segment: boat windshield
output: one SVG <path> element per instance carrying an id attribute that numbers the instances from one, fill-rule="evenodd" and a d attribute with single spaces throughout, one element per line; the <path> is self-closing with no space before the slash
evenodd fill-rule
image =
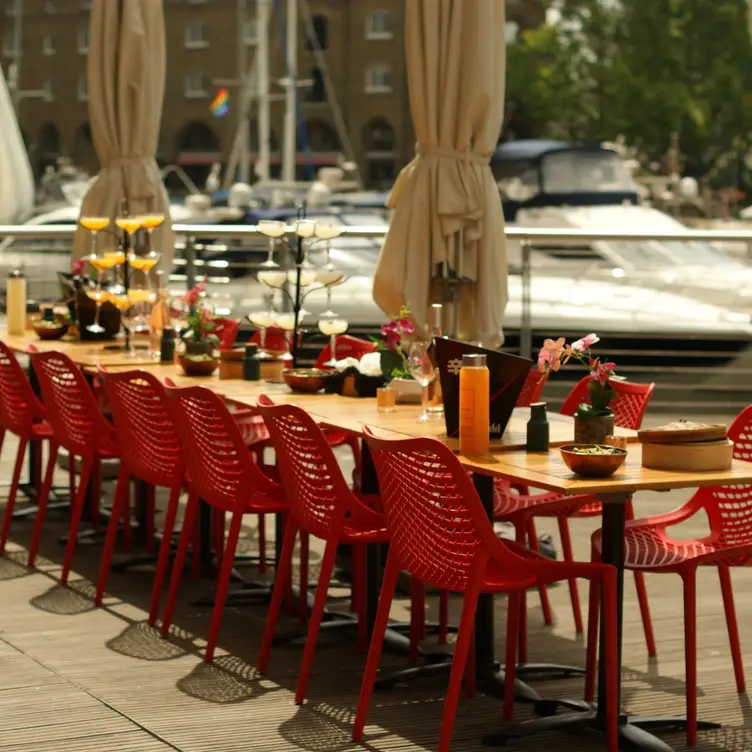
<path id="1" fill-rule="evenodd" d="M 662 268 L 669 267 L 704 266 L 710 268 L 727 267 L 740 267 L 739 263 L 708 243 L 698 242 L 662 241 L 610 241 L 603 244 L 619 258 L 613 260 L 623 259 L 632 268 Z"/>
<path id="2" fill-rule="evenodd" d="M 575 150 L 550 152 L 541 159 L 542 189 L 544 193 L 596 193 L 601 192 L 636 193 L 637 189 L 629 170 L 616 152 L 604 151 L 586 151 Z"/>

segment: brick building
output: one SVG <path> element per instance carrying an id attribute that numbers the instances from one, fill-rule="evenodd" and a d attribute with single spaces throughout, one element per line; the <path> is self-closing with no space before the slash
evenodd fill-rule
<path id="1" fill-rule="evenodd" d="M 403 0 L 302 0 L 298 56 L 298 77 L 312 82 L 300 90 L 301 113 L 306 123 L 308 154 L 299 154 L 299 166 L 309 160 L 318 165 L 334 163 L 342 147 L 324 85 L 324 71 L 313 51 L 309 35 L 315 34 L 363 177 L 370 186 L 385 186 L 413 155 L 414 139 L 410 118 L 404 60 Z M 238 103 L 231 86 L 231 111 L 226 117 L 214 118 L 208 108 L 221 80 L 237 79 L 237 52 L 241 37 L 248 47 L 248 60 L 252 60 L 259 32 L 269 35 L 272 93 L 284 93 L 275 82 L 286 74 L 282 47 L 285 0 L 278 0 L 279 15 L 274 11 L 268 31 L 256 29 L 254 0 L 248 0 L 248 22 L 239 34 L 238 0 L 165 0 L 168 64 L 159 153 L 161 162 L 182 164 L 195 174 L 215 160 L 227 160 L 237 128 L 233 105 Z M 88 121 L 86 70 L 89 0 L 0 0 L 0 57 L 7 79 L 10 62 L 19 61 L 20 89 L 34 94 L 20 98 L 19 118 L 33 160 L 38 167 L 63 154 L 89 170 L 97 168 Z M 538 0 L 508 0 L 509 32 L 539 24 L 543 19 L 543 3 Z M 272 169 L 279 166 L 284 104 L 275 100 L 271 106 L 272 133 L 271 137 Z M 21 57 L 15 56 L 16 8 L 21 7 Z M 257 149 L 257 130 L 251 121 L 251 156 Z"/>

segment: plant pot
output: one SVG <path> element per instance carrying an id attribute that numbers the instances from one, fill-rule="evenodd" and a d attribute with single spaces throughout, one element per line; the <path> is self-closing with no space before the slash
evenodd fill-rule
<path id="1" fill-rule="evenodd" d="M 394 378 L 388 385 L 396 392 L 396 401 L 403 404 L 408 403 L 414 404 L 421 402 L 421 394 L 422 388 L 418 382 L 412 379 Z"/>
<path id="2" fill-rule="evenodd" d="M 204 355 L 213 356 L 214 346 L 208 341 L 194 341 L 190 340 L 185 342 L 185 355 Z"/>
<path id="3" fill-rule="evenodd" d="M 614 430 L 614 417 L 612 413 L 611 415 L 596 417 L 585 419 L 575 416 L 574 421 L 574 442 L 578 444 L 604 444 L 606 437 L 613 434 Z"/>
<path id="4" fill-rule="evenodd" d="M 193 360 L 189 357 L 181 356 L 178 360 L 179 364 L 187 376 L 209 376 L 216 370 L 219 364 L 219 359 L 199 360 Z"/>

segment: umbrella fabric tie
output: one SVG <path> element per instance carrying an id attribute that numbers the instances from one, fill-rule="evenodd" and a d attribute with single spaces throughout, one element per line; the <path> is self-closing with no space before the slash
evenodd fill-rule
<path id="1" fill-rule="evenodd" d="M 461 151 L 443 147 L 419 142 L 416 146 L 416 151 L 419 156 L 433 156 L 451 159 L 484 167 L 489 165 L 493 153 L 476 153 L 469 151 Z"/>
<path id="2" fill-rule="evenodd" d="M 103 167 L 112 168 L 132 166 L 139 166 L 153 158 L 148 156 L 132 156 L 130 157 L 124 157 L 111 160 L 106 163 Z"/>

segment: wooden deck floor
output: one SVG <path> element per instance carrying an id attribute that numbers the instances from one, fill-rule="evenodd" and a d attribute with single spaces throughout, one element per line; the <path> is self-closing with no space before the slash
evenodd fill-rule
<path id="1" fill-rule="evenodd" d="M 63 517 L 52 515 L 38 571 L 29 571 L 21 563 L 31 523 L 15 522 L 10 556 L 0 559 L 0 751 L 5 752 L 56 752 L 75 748 L 79 752 L 160 752 L 164 750 L 227 752 L 343 752 L 365 748 L 374 752 L 433 750 L 436 746 L 442 710 L 442 685 L 431 681 L 376 695 L 364 748 L 350 742 L 350 730 L 364 659 L 350 643 L 321 641 L 306 706 L 296 707 L 292 701 L 300 647 L 279 647 L 273 651 L 268 677 L 258 677 L 254 668 L 266 607 L 227 608 L 216 662 L 205 665 L 200 656 L 208 626 L 209 609 L 189 606 L 190 596 L 208 591 L 209 582 L 187 582 L 176 616 L 173 639 L 164 641 L 144 623 L 152 572 L 148 569 L 112 575 L 104 609 L 92 609 L 92 582 L 97 570 L 99 545 L 79 545 L 71 588 L 56 585 L 63 553 L 55 538 L 63 529 Z M 659 650 L 658 660 L 647 660 L 632 581 L 627 575 L 624 653 L 625 673 L 624 703 L 631 712 L 645 714 L 684 713 L 684 674 L 681 588 L 678 578 L 667 576 L 647 578 Z M 749 752 L 752 748 L 752 713 L 747 698 L 736 693 L 716 572 L 712 570 L 700 573 L 698 604 L 699 704 L 701 716 L 725 723 L 723 730 L 701 734 L 697 752 Z M 531 660 L 584 664 L 583 642 L 575 637 L 567 587 L 551 589 L 557 625 L 544 629 L 536 593 L 529 597 Z M 452 748 L 461 751 L 480 750 L 480 735 L 493 728 L 501 716 L 499 700 L 480 696 L 461 702 Z M 738 614 L 748 674 L 752 675 L 752 570 L 734 572 Z M 554 750 L 584 752 L 601 749 L 600 743 L 585 736 L 536 738 L 508 744 L 510 751 Z M 641 495 L 637 501 L 638 514 L 668 510 L 688 496 L 684 493 Z M 532 682 L 544 696 L 581 696 L 582 679 Z M 578 521 L 572 525 L 579 557 L 587 556 L 589 534 L 598 521 Z M 497 599 L 499 643 L 503 641 L 504 598 Z M 681 733 L 663 737 L 678 750 L 686 749 Z M 404 665 L 403 660 L 391 657 L 383 661 L 388 668 Z M 685 530 L 690 535 L 700 533 L 703 526 L 694 523 Z M 395 616 L 404 617 L 404 601 L 395 607 Z M 2 480 L 7 478 L 7 458 L 2 464 Z M 518 717 L 526 717 L 526 707 L 518 706 Z M 586 587 L 580 590 L 586 608 Z"/>

